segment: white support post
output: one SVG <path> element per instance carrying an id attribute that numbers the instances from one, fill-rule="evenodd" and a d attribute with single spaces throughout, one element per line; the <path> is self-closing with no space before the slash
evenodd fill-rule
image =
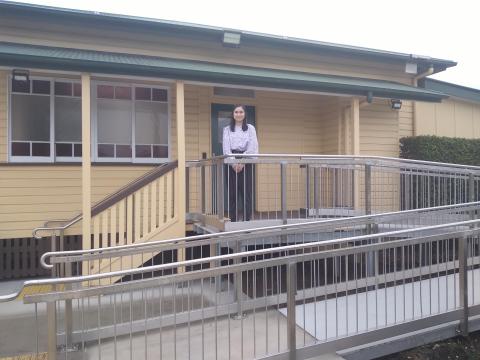
<path id="1" fill-rule="evenodd" d="M 82 212 L 83 216 L 82 229 L 83 249 L 87 249 L 90 248 L 91 225 L 91 114 L 90 84 L 91 80 L 90 74 L 82 74 L 81 78 L 82 86 L 82 169 Z"/>
<path id="2" fill-rule="evenodd" d="M 179 223 L 185 227 L 186 215 L 186 191 L 189 191 L 186 188 L 186 159 L 185 136 L 185 114 L 184 91 L 184 81 L 176 81 L 176 115 L 177 137 L 178 176 L 175 186 L 178 186 L 178 204 L 176 204 L 178 211 L 178 217 Z M 178 251 L 178 260 L 181 261 L 185 259 L 185 249 L 180 248 Z"/>

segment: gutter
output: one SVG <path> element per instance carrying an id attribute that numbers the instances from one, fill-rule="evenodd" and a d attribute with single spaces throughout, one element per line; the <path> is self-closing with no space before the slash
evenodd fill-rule
<path id="1" fill-rule="evenodd" d="M 435 71 L 434 66 L 431 64 L 428 69 L 424 72 L 416 75 L 412 80 L 412 84 L 414 87 L 418 87 L 418 80 L 422 79 L 428 76 L 433 74 Z M 418 135 L 417 126 L 417 101 L 413 101 L 413 109 L 412 120 L 413 132 L 413 136 L 417 136 Z"/>

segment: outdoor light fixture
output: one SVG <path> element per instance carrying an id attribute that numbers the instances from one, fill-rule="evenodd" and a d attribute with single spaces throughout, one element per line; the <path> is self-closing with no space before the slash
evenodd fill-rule
<path id="1" fill-rule="evenodd" d="M 400 110 L 402 105 L 402 101 L 398 99 L 391 99 L 391 108 L 394 110 Z"/>
<path id="2" fill-rule="evenodd" d="M 29 81 L 29 71 L 27 70 L 23 70 L 15 69 L 12 71 L 12 75 L 13 81 L 18 82 L 23 82 L 25 83 Z"/>
<path id="3" fill-rule="evenodd" d="M 241 35 L 240 33 L 237 33 L 225 31 L 223 34 L 223 39 L 222 41 L 224 46 L 231 47 L 240 47 Z"/>

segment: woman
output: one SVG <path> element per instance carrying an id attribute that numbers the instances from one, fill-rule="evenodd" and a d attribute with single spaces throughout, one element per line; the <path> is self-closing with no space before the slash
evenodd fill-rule
<path id="1" fill-rule="evenodd" d="M 227 165 L 228 170 L 226 173 L 229 189 L 228 195 L 229 197 L 229 217 L 232 222 L 236 222 L 243 209 L 243 221 L 249 221 L 252 213 L 253 166 L 252 164 L 233 164 Z M 223 131 L 223 155 L 238 154 L 258 154 L 258 144 L 255 127 L 247 123 L 246 107 L 243 105 L 235 105 L 233 110 L 230 124 Z"/>

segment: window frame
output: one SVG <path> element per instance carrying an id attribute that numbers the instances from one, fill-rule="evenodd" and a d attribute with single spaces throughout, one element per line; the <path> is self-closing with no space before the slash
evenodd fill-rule
<path id="1" fill-rule="evenodd" d="M 8 84 L 8 139 L 7 143 L 8 149 L 7 153 L 9 161 L 13 163 L 26 163 L 24 162 L 33 163 L 46 163 L 44 162 L 52 163 L 55 161 L 54 150 L 54 101 L 52 94 L 53 94 L 53 79 L 51 78 L 39 76 L 32 76 L 29 78 L 30 84 L 30 90 L 28 94 L 26 93 L 13 92 L 12 85 L 13 76 L 9 73 L 7 82 Z M 50 85 L 50 95 L 42 94 L 36 94 L 36 96 L 40 96 L 49 97 L 50 114 L 49 121 L 49 133 L 50 137 L 49 141 L 50 147 L 50 156 L 20 156 L 12 154 L 12 143 L 17 142 L 29 143 L 30 149 L 30 155 L 32 150 L 32 141 L 13 141 L 13 135 L 12 98 L 14 94 L 23 95 L 32 95 L 32 88 L 33 90 L 32 81 L 34 80 L 49 81 Z"/>
<path id="2" fill-rule="evenodd" d="M 91 93 L 92 99 L 91 103 L 92 139 L 92 155 L 93 161 L 100 163 L 116 163 L 123 164 L 127 163 L 138 164 L 159 164 L 169 162 L 171 158 L 171 87 L 167 85 L 158 85 L 141 83 L 108 81 L 100 80 L 93 80 L 91 86 Z M 98 107 L 97 86 L 99 85 L 130 87 L 132 96 L 131 103 L 132 101 L 131 114 L 132 136 L 131 142 L 132 156 L 127 158 L 107 157 L 98 157 Z M 144 158 L 136 157 L 136 134 L 135 101 L 147 101 L 145 100 L 135 100 L 135 87 L 144 87 L 154 89 L 167 90 L 167 118 L 168 130 L 167 137 L 168 157 L 164 158 Z M 165 103 L 162 100 L 157 103 Z"/>
<path id="3" fill-rule="evenodd" d="M 78 97 L 74 97 L 74 84 L 81 84 L 81 80 L 64 78 L 52 78 L 52 82 L 53 90 L 52 88 L 53 106 L 53 112 L 54 116 L 53 133 L 54 162 L 77 162 L 81 163 L 82 159 L 82 156 L 74 156 L 69 157 L 65 156 L 56 156 L 56 143 L 78 144 L 82 145 L 82 142 L 74 142 L 56 141 L 55 134 L 55 97 L 75 98 L 82 99 L 82 96 Z M 59 95 L 55 95 L 55 82 L 67 82 L 72 84 L 72 96 Z M 74 147 L 72 151 L 73 156 L 74 155 Z M 81 138 L 82 133 L 79 137 Z M 83 89 L 80 90 L 83 91 Z"/>
<path id="4" fill-rule="evenodd" d="M 171 128 L 172 120 L 171 105 L 172 95 L 171 86 L 134 82 L 120 82 L 108 80 L 92 80 L 90 89 L 91 99 L 91 161 L 101 163 L 138 164 L 159 164 L 171 161 L 172 155 L 172 149 Z M 130 87 L 132 95 L 131 121 L 132 127 L 132 156 L 127 158 L 105 157 L 98 157 L 97 85 L 121 86 Z M 168 157 L 164 158 L 141 158 L 135 156 L 136 149 L 135 128 L 136 124 L 135 115 L 135 87 L 144 87 L 152 89 L 159 89 L 167 91 L 167 124 L 168 128 L 167 135 L 168 144 L 157 144 L 163 146 L 167 145 L 168 153 Z M 20 156 L 12 154 L 12 142 L 28 142 L 26 141 L 13 141 L 12 95 L 17 94 L 28 95 L 26 93 L 18 93 L 12 91 L 12 74 L 7 74 L 7 104 L 8 108 L 7 155 L 8 161 L 12 163 L 81 163 L 83 157 L 73 156 L 69 157 L 65 156 L 56 156 L 55 119 L 55 97 L 70 97 L 62 95 L 55 95 L 55 82 L 68 82 L 74 84 L 81 84 L 80 79 L 76 79 L 60 77 L 30 76 L 29 80 L 31 83 L 29 95 L 32 95 L 32 80 L 38 80 L 49 81 L 50 85 L 50 94 L 37 94 L 41 96 L 49 97 L 50 112 L 49 127 L 50 141 L 50 156 Z M 57 143 L 82 144 L 77 142 L 68 142 L 60 141 Z M 32 141 L 28 141 L 31 150 L 32 145 Z M 164 100 L 158 102 L 165 104 Z M 82 89 L 82 93 L 86 90 Z"/>

